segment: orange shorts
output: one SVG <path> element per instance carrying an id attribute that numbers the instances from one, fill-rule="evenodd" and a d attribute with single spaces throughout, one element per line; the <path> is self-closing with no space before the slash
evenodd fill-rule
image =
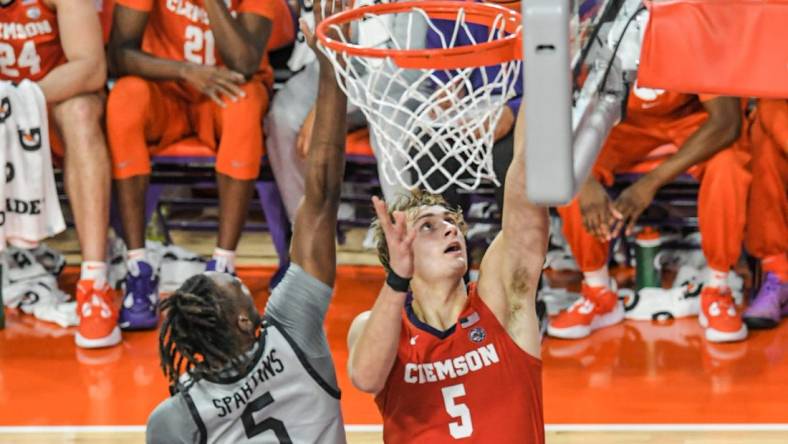
<path id="1" fill-rule="evenodd" d="M 745 136 L 731 146 L 720 151 L 707 160 L 690 168 L 688 172 L 701 181 L 698 199 L 699 228 L 702 234 L 702 248 L 711 268 L 722 271 L 730 269 L 739 258 L 744 230 L 747 197 L 751 178 L 749 170 L 750 148 Z M 707 118 L 706 112 L 698 112 L 676 119 L 656 120 L 647 126 L 633 125 L 625 122 L 616 126 L 611 132 L 593 168 L 593 175 L 608 187 L 613 184 L 615 174 L 626 171 L 643 160 L 652 150 L 669 143 L 681 147 L 685 142 Z M 558 208 L 564 224 L 563 231 L 581 270 L 585 272 L 599 269 L 607 263 L 609 248 L 607 242 L 602 242 L 586 232 L 583 226 L 579 202 L 576 197 L 569 205 Z"/>
<path id="2" fill-rule="evenodd" d="M 107 107 L 107 131 L 112 159 L 112 171 L 114 179 L 123 179 L 151 173 L 150 155 L 181 139 L 192 136 L 216 151 L 216 171 L 238 180 L 251 180 L 258 178 L 263 149 L 262 119 L 269 105 L 269 92 L 256 77 L 241 87 L 247 95 L 237 102 L 225 101 L 226 107 L 222 108 L 204 96 L 191 93 L 176 83 L 147 81 L 138 77 L 129 76 L 121 78 L 110 92 Z"/>

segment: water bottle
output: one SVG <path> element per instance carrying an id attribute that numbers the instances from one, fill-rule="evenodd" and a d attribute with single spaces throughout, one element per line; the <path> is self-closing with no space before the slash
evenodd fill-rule
<path id="1" fill-rule="evenodd" d="M 661 288 L 660 274 L 655 264 L 655 260 L 659 251 L 661 242 L 660 233 L 655 229 L 651 227 L 647 227 L 636 236 L 636 286 L 637 290 L 648 287 L 652 287 Z"/>

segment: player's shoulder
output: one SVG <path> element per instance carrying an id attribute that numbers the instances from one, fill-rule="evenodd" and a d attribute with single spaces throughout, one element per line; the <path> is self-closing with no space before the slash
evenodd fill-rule
<path id="1" fill-rule="evenodd" d="M 187 402 L 183 395 L 179 394 L 168 398 L 161 402 L 153 411 L 148 418 L 146 428 L 146 444 L 179 443 L 192 443 L 199 442 L 199 430 L 191 415 Z"/>

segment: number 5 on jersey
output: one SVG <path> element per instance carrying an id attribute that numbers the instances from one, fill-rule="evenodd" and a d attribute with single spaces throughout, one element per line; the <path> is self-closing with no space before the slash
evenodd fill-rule
<path id="1" fill-rule="evenodd" d="M 470 411 L 467 405 L 462 403 L 456 403 L 457 399 L 466 395 L 464 384 L 456 384 L 458 385 L 449 386 L 442 388 L 443 399 L 446 411 L 453 418 L 457 418 L 460 420 L 449 423 L 449 431 L 451 436 L 456 439 L 460 439 L 470 437 L 473 432 L 473 426 Z"/>

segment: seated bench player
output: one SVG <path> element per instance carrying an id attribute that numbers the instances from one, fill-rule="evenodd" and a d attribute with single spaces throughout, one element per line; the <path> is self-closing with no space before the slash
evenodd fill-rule
<path id="1" fill-rule="evenodd" d="M 109 156 L 102 128 L 105 96 L 106 67 L 101 28 L 94 3 L 88 0 L 2 0 L 0 11 L 0 80 L 18 82 L 27 79 L 38 83 L 48 105 L 51 149 L 56 156 L 63 158 L 66 188 L 76 226 L 82 257 L 81 273 L 76 292 L 80 325 L 75 337 L 77 346 L 89 348 L 111 346 L 121 342 L 121 334 L 117 326 L 117 314 L 107 281 L 106 247 L 110 185 Z"/>
<path id="2" fill-rule="evenodd" d="M 740 256 L 744 232 L 747 198 L 751 177 L 748 166 L 750 156 L 749 147 L 740 137 L 743 118 L 740 99 L 728 97 L 707 97 L 641 88 L 635 86 L 629 96 L 626 118 L 612 130 L 588 178 L 573 201 L 567 206 L 558 209 L 563 222 L 563 233 L 584 276 L 581 299 L 552 319 L 548 327 L 548 335 L 563 338 L 583 338 L 595 330 L 623 321 L 624 310 L 612 288 L 607 266 L 610 240 L 622 233 L 631 234 L 639 216 L 650 204 L 659 188 L 687 171 L 699 179 L 698 216 L 702 249 L 711 270 L 701 292 L 699 321 L 709 341 L 722 342 L 744 340 L 747 335 L 747 328 L 735 306 L 728 284 L 728 274 Z M 614 175 L 644 160 L 649 153 L 664 144 L 674 144 L 679 150 L 622 192 L 613 202 L 604 188 L 613 184 Z"/>
<path id="3" fill-rule="evenodd" d="M 788 316 L 788 100 L 776 99 L 761 99 L 758 104 L 754 121 L 751 128 L 752 152 L 752 186 L 749 195 L 745 241 L 748 252 L 760 260 L 761 267 L 765 274 L 762 284 L 754 300 L 743 316 L 749 328 L 772 328 L 777 326 L 782 318 Z"/>
<path id="4" fill-rule="evenodd" d="M 267 109 L 273 81 L 273 72 L 267 61 L 266 46 L 278 5 L 266 0 L 177 0 L 117 0 L 108 51 L 111 70 L 118 79 L 108 98 L 107 127 L 112 157 L 112 173 L 116 184 L 128 256 L 128 274 L 120 321 L 121 329 L 154 329 L 158 319 L 156 307 L 158 281 L 144 250 L 144 215 L 145 195 L 151 169 L 149 146 L 164 147 L 192 134 L 216 151 L 216 166 L 220 205 L 218 243 L 207 270 L 233 273 L 235 253 L 259 171 L 263 150 L 262 118 Z"/>

